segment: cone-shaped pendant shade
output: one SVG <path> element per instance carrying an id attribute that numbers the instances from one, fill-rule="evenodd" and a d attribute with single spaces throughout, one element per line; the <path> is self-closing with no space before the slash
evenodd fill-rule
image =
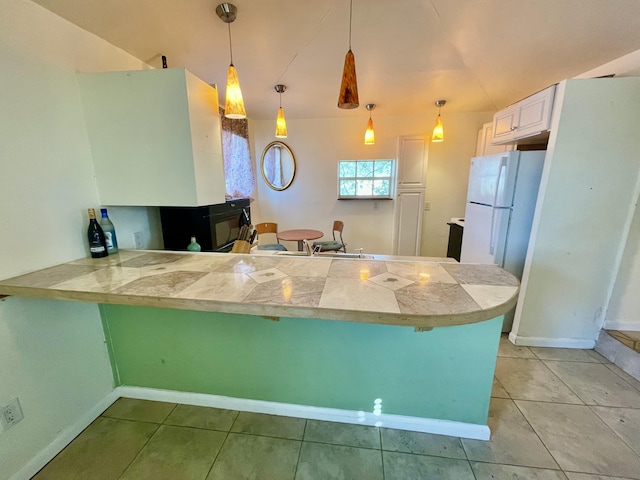
<path id="1" fill-rule="evenodd" d="M 356 73 L 355 60 L 353 53 L 350 48 L 345 57 L 345 60 L 339 97 L 338 102 L 338 108 L 349 109 L 357 108 L 359 104 Z"/>
<path id="2" fill-rule="evenodd" d="M 436 123 L 433 130 L 432 138 L 432 142 L 443 142 L 444 135 L 443 132 L 443 127 L 442 123 L 441 116 L 439 113 L 436 120 Z"/>
<path id="3" fill-rule="evenodd" d="M 375 144 L 375 136 L 372 119 L 370 118 L 369 118 L 366 131 L 365 130 L 364 144 L 367 145 L 371 145 Z"/>
<path id="4" fill-rule="evenodd" d="M 246 118 L 246 114 L 241 91 L 236 68 L 231 64 L 228 69 L 226 92 L 225 109 L 225 117 L 232 119 L 242 119 Z"/>
<path id="5" fill-rule="evenodd" d="M 287 138 L 287 131 L 286 122 L 283 109 L 284 108 L 280 107 L 277 114 L 276 125 L 275 138 Z"/>

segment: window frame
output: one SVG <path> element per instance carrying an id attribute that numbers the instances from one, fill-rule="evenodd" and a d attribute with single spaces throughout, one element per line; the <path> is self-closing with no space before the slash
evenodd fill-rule
<path id="1" fill-rule="evenodd" d="M 388 158 L 383 158 L 379 159 L 344 160 L 337 161 L 337 200 L 392 200 L 394 197 L 394 192 L 397 163 L 396 159 Z M 341 180 L 353 180 L 357 182 L 359 180 L 388 180 L 389 184 L 389 189 L 388 194 L 382 195 L 358 195 L 357 193 L 354 195 L 341 195 Z M 373 161 L 374 165 L 373 171 L 375 171 L 375 162 L 391 162 L 391 171 L 389 176 L 378 177 L 374 176 L 359 176 L 358 173 L 357 164 Z M 355 162 L 356 164 L 356 175 L 352 177 L 341 176 L 341 164 L 344 162 Z"/>

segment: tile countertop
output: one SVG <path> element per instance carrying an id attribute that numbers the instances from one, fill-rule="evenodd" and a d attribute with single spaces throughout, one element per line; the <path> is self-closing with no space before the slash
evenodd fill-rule
<path id="1" fill-rule="evenodd" d="M 118 254 L 101 259 L 84 258 L 12 278 L 0 281 L 0 295 L 6 295 L 101 303 L 247 314 L 273 317 L 316 318 L 390 325 L 411 326 L 420 329 L 473 323 L 490 319 L 508 312 L 516 303 L 519 286 L 518 279 L 496 265 L 457 264 L 448 259 L 435 259 L 380 256 L 375 259 L 342 259 L 240 254 L 123 250 Z"/>

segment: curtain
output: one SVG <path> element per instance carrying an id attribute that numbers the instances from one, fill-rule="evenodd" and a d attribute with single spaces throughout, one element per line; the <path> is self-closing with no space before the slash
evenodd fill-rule
<path id="1" fill-rule="evenodd" d="M 224 111 L 221 107 L 222 143 L 222 148 L 226 185 L 227 196 L 231 198 L 250 198 L 255 186 L 255 175 L 249 147 L 248 122 L 246 119 L 229 119 L 224 116 Z"/>

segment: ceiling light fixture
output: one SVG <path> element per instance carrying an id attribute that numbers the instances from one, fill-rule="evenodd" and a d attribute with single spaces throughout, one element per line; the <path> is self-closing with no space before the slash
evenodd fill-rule
<path id="1" fill-rule="evenodd" d="M 216 7 L 216 12 L 222 21 L 228 24 L 230 55 L 230 65 L 228 69 L 227 76 L 226 94 L 225 103 L 225 117 L 232 119 L 242 119 L 246 118 L 246 114 L 238 77 L 237 71 L 233 63 L 231 35 L 230 24 L 236 19 L 237 9 L 233 4 L 227 3 L 222 3 Z"/>
<path id="2" fill-rule="evenodd" d="M 438 114 L 432 135 L 432 142 L 443 142 L 444 137 L 442 120 L 440 113 L 440 108 L 446 104 L 446 100 L 436 100 L 435 104 L 438 108 Z"/>
<path id="3" fill-rule="evenodd" d="M 366 104 L 366 108 L 369 112 L 369 118 L 366 131 L 365 130 L 364 143 L 366 145 L 375 145 L 375 135 L 371 115 L 371 111 L 375 109 L 376 104 Z"/>
<path id="4" fill-rule="evenodd" d="M 339 96 L 338 101 L 338 107 L 344 109 L 350 109 L 357 108 L 359 104 L 355 62 L 355 58 L 351 48 L 352 7 L 353 0 L 350 0 L 349 33 L 349 49 L 345 57 L 345 59 Z"/>
<path id="5" fill-rule="evenodd" d="M 275 137 L 278 138 L 287 138 L 287 131 L 286 122 L 282 105 L 281 97 L 282 93 L 286 91 L 286 85 L 279 84 L 275 86 L 275 91 L 279 94 L 280 98 L 280 104 L 277 115 Z"/>

